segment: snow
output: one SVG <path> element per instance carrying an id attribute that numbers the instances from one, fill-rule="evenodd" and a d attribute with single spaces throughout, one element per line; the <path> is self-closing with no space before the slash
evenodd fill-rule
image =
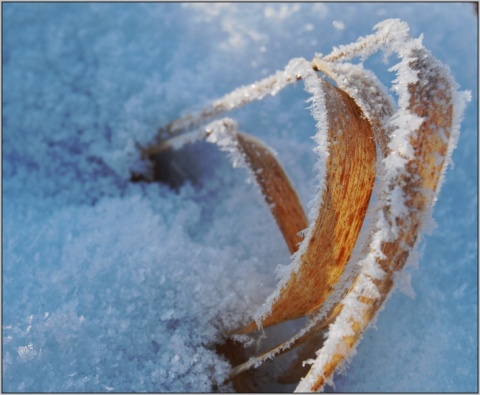
<path id="1" fill-rule="evenodd" d="M 345 24 L 341 21 L 333 21 L 332 26 L 333 24 L 333 27 L 339 30 L 344 30 L 345 28 Z"/>
<path id="2" fill-rule="evenodd" d="M 231 367 L 214 349 L 228 332 L 246 323 L 276 288 L 275 267 L 289 263 L 288 251 L 267 207 L 252 185 L 245 184 L 245 169 L 232 169 L 228 157 L 213 144 L 195 143 L 179 150 L 180 163 L 196 176 L 175 189 L 165 185 L 129 182 L 132 169 L 146 169 L 137 147 L 152 142 L 160 126 L 200 109 L 240 87 L 246 87 L 279 71 L 277 77 L 288 78 L 285 68 L 293 58 L 311 59 L 316 52 L 327 53 L 361 37 L 368 37 L 377 23 L 391 17 L 407 21 L 412 37 L 423 35 L 422 44 L 449 67 L 461 89 L 472 91 L 459 135 L 448 149 L 456 166 L 448 170 L 433 213 L 438 226 L 420 247 L 418 269 L 409 269 L 415 301 L 399 292 L 393 294 L 371 329 L 367 331 L 344 375 L 334 375 L 335 390 L 343 392 L 437 391 L 477 391 L 477 290 L 477 106 L 477 21 L 470 3 L 272 4 L 234 3 L 225 4 L 3 3 L 3 199 L 2 224 L 3 320 L 2 324 L 3 390 L 27 392 L 232 391 L 232 386 L 223 383 Z M 274 148 L 305 205 L 312 199 L 319 155 L 313 151 L 316 121 L 308 111 L 302 82 L 293 82 L 282 90 L 264 91 L 259 100 L 240 109 L 241 96 L 231 98 L 235 111 L 228 114 L 242 131 L 255 135 Z M 373 70 L 382 84 L 390 87 L 393 73 L 386 71 L 398 61 L 375 55 L 361 66 Z M 375 291 L 365 278 L 364 290 L 374 297 Z M 382 275 L 370 260 L 372 278 Z M 384 22 L 376 31 L 382 33 L 392 27 Z M 464 104 L 467 94 L 460 94 L 455 102 Z"/>

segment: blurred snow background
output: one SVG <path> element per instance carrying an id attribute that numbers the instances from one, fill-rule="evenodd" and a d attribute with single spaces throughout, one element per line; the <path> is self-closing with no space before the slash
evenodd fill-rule
<path id="1" fill-rule="evenodd" d="M 345 375 L 335 376 L 336 391 L 478 391 L 477 301 L 477 151 L 478 63 L 477 20 L 472 3 L 423 3 L 231 4 L 3 3 L 2 8 L 3 38 L 3 261 L 3 319 L 2 323 L 3 391 L 57 391 L 227 391 L 228 362 L 214 353 L 214 346 L 226 332 L 246 321 L 274 287 L 274 267 L 288 262 L 288 251 L 256 188 L 245 183 L 246 172 L 231 169 L 227 158 L 214 147 L 203 143 L 187 147 L 185 164 L 196 178 L 175 190 L 163 184 L 130 183 L 130 172 L 139 163 L 136 145 L 149 142 L 159 127 L 244 84 L 248 84 L 283 68 L 292 57 L 312 58 L 316 52 L 327 54 L 334 46 L 354 41 L 383 19 L 397 17 L 409 23 L 413 37 L 424 33 L 424 45 L 450 68 L 461 89 L 472 90 L 472 102 L 468 105 L 457 150 L 434 212 L 437 228 L 422 246 L 418 269 L 410 269 L 415 299 L 396 291 L 373 327 L 365 335 Z M 313 186 L 313 122 L 306 108 L 302 83 L 268 99 L 233 113 L 242 130 L 258 136 L 274 147 L 305 204 L 310 200 Z M 383 58 L 380 54 L 365 62 L 387 85 L 392 78 Z"/>

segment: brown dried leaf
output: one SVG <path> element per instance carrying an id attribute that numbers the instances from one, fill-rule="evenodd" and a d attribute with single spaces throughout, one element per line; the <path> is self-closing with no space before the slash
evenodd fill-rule
<path id="1" fill-rule="evenodd" d="M 322 196 L 322 204 L 306 251 L 301 257 L 301 265 L 298 271 L 292 275 L 271 308 L 271 313 L 262 322 L 262 326 L 266 327 L 310 314 L 320 306 L 334 289 L 348 262 L 362 225 L 371 195 L 375 174 L 375 162 L 376 156 L 374 139 L 370 125 L 355 102 L 345 93 L 324 80 L 318 79 L 323 85 L 326 97 L 329 130 L 328 134 L 329 148 L 325 186 Z M 245 334 L 257 329 L 257 323 L 253 321 L 238 333 Z"/>
<path id="2" fill-rule="evenodd" d="M 294 253 L 298 248 L 298 244 L 303 240 L 298 233 L 308 226 L 308 221 L 296 192 L 282 167 L 266 145 L 258 139 L 244 133 L 237 133 L 236 137 L 239 145 L 239 150 L 244 154 L 248 166 L 255 177 L 257 182 L 260 186 L 265 199 L 270 208 L 273 215 L 291 253 Z"/>

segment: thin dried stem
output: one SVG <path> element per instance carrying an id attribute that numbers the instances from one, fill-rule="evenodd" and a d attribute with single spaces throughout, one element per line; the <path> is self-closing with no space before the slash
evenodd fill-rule
<path id="1" fill-rule="evenodd" d="M 262 100 L 268 95 L 274 96 L 283 88 L 301 78 L 294 68 L 297 59 L 293 59 L 284 70 L 278 72 L 253 84 L 240 87 L 228 94 L 216 100 L 211 103 L 198 113 L 188 115 L 180 118 L 159 129 L 157 135 L 152 143 L 146 147 L 141 148 L 143 155 L 147 157 L 162 151 L 166 148 L 165 142 L 175 138 L 196 128 L 208 122 L 222 114 L 244 106 L 256 100 Z"/>

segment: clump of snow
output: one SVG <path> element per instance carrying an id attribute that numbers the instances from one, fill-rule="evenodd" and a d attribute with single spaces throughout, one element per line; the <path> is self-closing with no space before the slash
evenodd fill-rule
<path id="1" fill-rule="evenodd" d="M 4 291 L 15 296 L 17 302 L 4 305 L 4 333 L 10 340 L 4 347 L 4 355 L 9 355 L 4 365 L 4 377 L 11 377 L 6 387 L 16 391 L 21 384 L 26 391 L 44 390 L 87 391 L 101 390 L 103 385 L 113 387 L 117 391 L 211 391 L 214 385 L 222 385 L 229 373 L 229 365 L 214 351 L 214 344 L 220 341 L 222 334 L 240 325 L 250 304 L 260 303 L 255 298 L 258 281 L 268 283 L 254 268 L 259 265 L 258 256 L 237 258 L 229 245 L 205 247 L 192 240 L 188 232 L 194 232 L 195 226 L 203 226 L 197 206 L 187 196 L 195 192 L 183 189 L 181 199 L 171 200 L 165 190 L 152 185 L 149 189 L 157 198 L 149 202 L 136 192 L 127 198 L 105 198 L 94 207 L 82 206 L 67 207 L 35 220 L 30 239 L 21 238 L 24 226 L 32 220 L 35 211 L 17 203 L 15 223 L 11 215 L 6 216 L 5 225 L 10 231 L 5 241 L 3 270 L 5 274 Z M 207 240 L 216 227 L 224 225 L 214 220 L 205 236 Z M 247 270 L 256 281 L 250 281 L 243 277 Z M 20 270 L 15 278 L 10 274 Z M 4 208 L 11 210 L 11 203 Z M 256 209 L 262 211 L 260 203 Z"/>

